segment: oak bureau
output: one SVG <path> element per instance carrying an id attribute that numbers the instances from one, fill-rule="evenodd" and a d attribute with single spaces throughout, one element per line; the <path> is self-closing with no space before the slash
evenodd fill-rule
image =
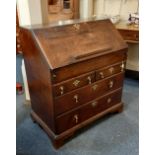
<path id="1" fill-rule="evenodd" d="M 34 121 L 35 121 L 41 126 L 51 139 L 55 148 L 60 147 L 66 139 L 75 133 L 75 131 L 92 122 L 106 114 L 114 112 L 122 112 L 123 104 L 121 100 L 125 67 L 127 55 L 127 45 L 114 26 L 108 19 L 99 20 L 80 20 L 66 21 L 59 23 L 55 23 L 47 25 L 38 25 L 30 27 L 22 27 L 22 42 L 24 51 L 23 52 L 27 76 L 30 94 L 32 109 L 31 115 Z"/>

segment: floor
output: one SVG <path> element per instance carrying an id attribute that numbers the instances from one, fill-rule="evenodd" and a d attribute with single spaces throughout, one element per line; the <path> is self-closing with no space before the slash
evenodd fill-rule
<path id="1" fill-rule="evenodd" d="M 123 113 L 110 115 L 100 119 L 94 123 L 80 130 L 75 137 L 71 139 L 62 147 L 58 150 L 54 149 L 48 137 L 44 132 L 37 124 L 33 123 L 29 115 L 31 109 L 30 104 L 25 104 L 25 95 L 17 95 L 17 116 L 16 139 L 16 147 L 17 155 L 80 155 L 138 155 L 139 149 L 138 150 L 139 142 L 139 123 L 138 125 L 139 117 L 139 105 L 138 107 L 139 101 L 139 86 L 138 81 L 133 80 L 129 79 L 125 79 L 124 87 L 123 92 L 123 99 L 125 107 Z M 16 61 L 20 61 L 20 59 Z"/>

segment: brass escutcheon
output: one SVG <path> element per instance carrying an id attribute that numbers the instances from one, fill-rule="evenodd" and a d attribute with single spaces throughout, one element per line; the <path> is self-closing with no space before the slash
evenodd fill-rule
<path id="1" fill-rule="evenodd" d="M 76 88 L 80 82 L 79 80 L 75 80 L 73 83 L 73 84 Z"/>
<path id="2" fill-rule="evenodd" d="M 74 27 L 76 31 L 80 30 L 80 24 L 74 24 L 73 27 Z"/>
<path id="3" fill-rule="evenodd" d="M 91 106 L 92 104 L 92 107 L 96 107 L 97 105 L 97 101 L 93 101 L 95 102 L 92 102 Z"/>
<path id="4" fill-rule="evenodd" d="M 97 89 L 98 85 L 96 84 L 92 86 L 93 90 L 95 91 Z"/>

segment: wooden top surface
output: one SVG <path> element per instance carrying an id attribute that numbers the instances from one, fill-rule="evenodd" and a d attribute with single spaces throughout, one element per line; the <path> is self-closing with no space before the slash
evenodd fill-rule
<path id="1" fill-rule="evenodd" d="M 128 30 L 135 31 L 139 31 L 139 29 L 138 25 L 133 25 L 135 24 L 129 25 L 128 26 L 127 21 L 121 21 L 115 25 L 117 29 Z"/>
<path id="2" fill-rule="evenodd" d="M 39 45 L 41 50 L 43 54 L 47 60 L 51 69 L 53 69 L 61 67 L 78 62 L 84 60 L 92 58 L 97 56 L 123 49 L 128 47 L 120 35 L 115 28 L 115 26 L 107 19 L 105 20 L 98 20 L 83 22 L 78 22 L 76 19 L 76 23 L 69 24 L 63 25 L 39 27 L 39 28 L 36 27 L 31 29 L 32 32 L 34 37 Z"/>

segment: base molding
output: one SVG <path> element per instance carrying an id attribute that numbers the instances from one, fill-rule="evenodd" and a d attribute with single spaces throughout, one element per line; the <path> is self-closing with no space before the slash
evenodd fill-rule
<path id="1" fill-rule="evenodd" d="M 45 123 L 32 109 L 31 114 L 31 116 L 32 120 L 40 125 L 47 134 L 51 140 L 55 149 L 57 149 L 63 145 L 65 140 L 74 135 L 75 131 L 76 131 L 81 128 L 93 122 L 103 116 L 107 114 L 112 113 L 118 112 L 119 113 L 123 111 L 123 104 L 122 102 L 120 103 L 115 105 L 96 115 L 81 123 L 77 125 L 72 128 L 65 131 L 58 135 L 53 132 Z"/>

